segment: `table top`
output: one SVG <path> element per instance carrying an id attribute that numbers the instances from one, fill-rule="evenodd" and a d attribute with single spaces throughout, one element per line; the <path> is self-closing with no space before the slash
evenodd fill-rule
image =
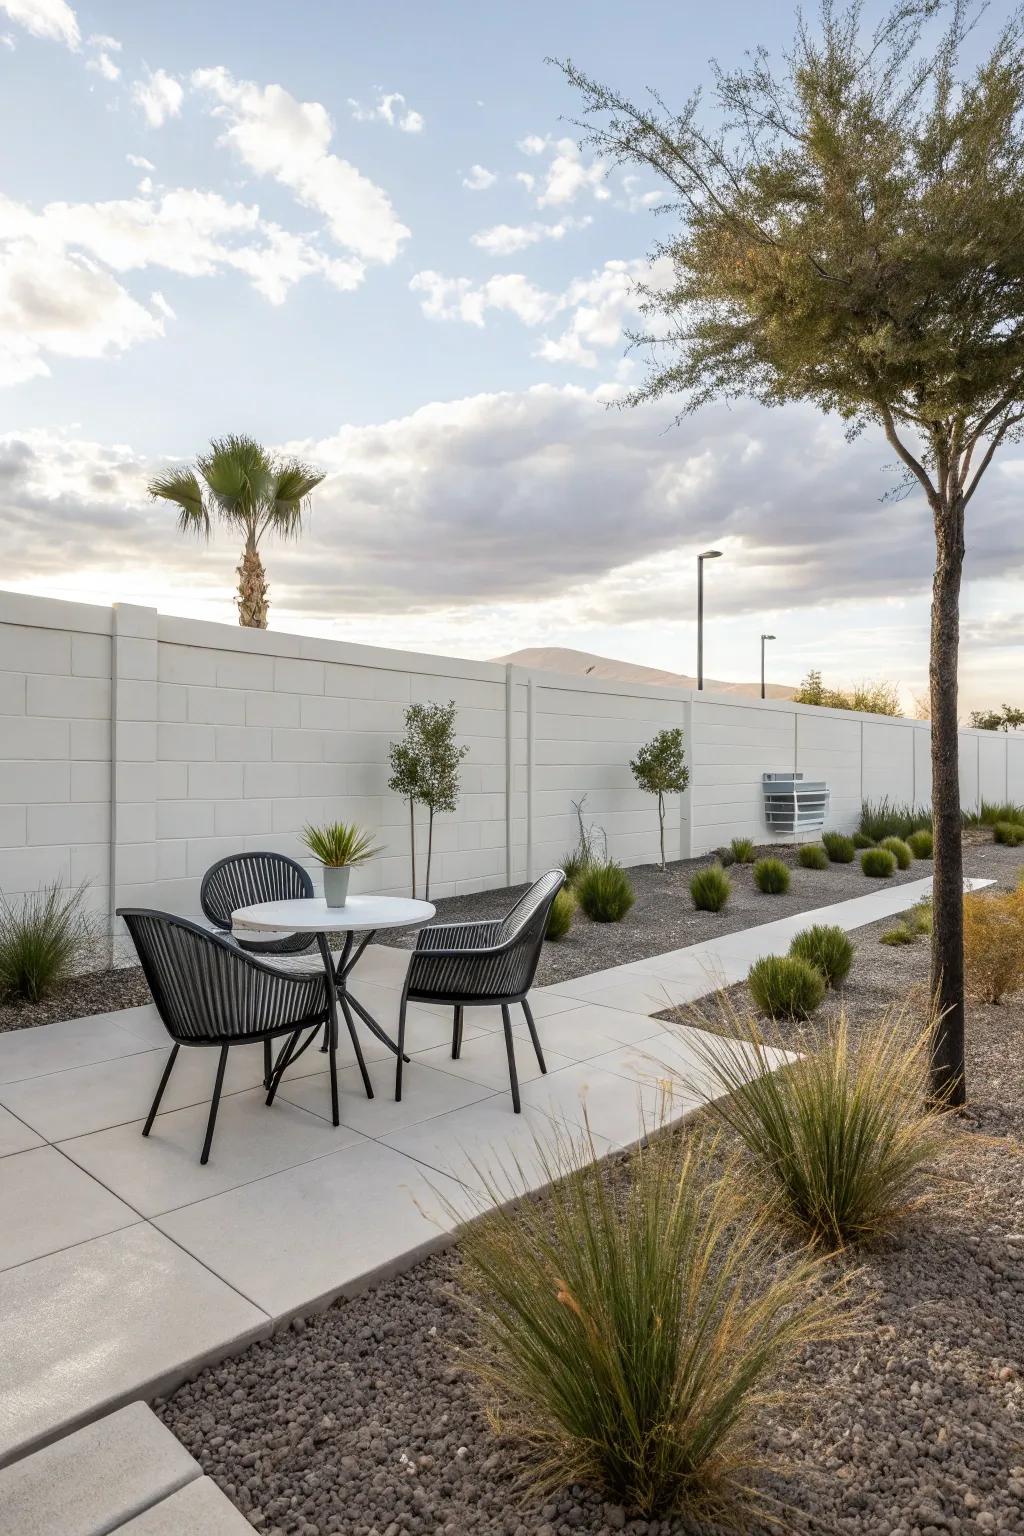
<path id="1" fill-rule="evenodd" d="M 434 905 L 426 901 L 370 895 L 350 895 L 344 907 L 328 907 L 323 897 L 289 899 L 257 904 L 232 912 L 232 929 L 303 932 L 362 931 L 425 925 L 436 914 Z"/>

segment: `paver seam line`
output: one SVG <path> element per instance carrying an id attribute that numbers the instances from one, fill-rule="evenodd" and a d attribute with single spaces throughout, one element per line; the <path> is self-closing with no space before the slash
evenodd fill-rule
<path id="1" fill-rule="evenodd" d="M 409 1128 L 416 1125 L 423 1125 L 446 1114 L 454 1112 L 458 1109 L 472 1107 L 477 1104 L 482 1104 L 493 1098 L 501 1096 L 504 1090 L 497 1090 L 486 1084 L 479 1084 L 472 1080 L 460 1076 L 457 1080 L 469 1083 L 473 1086 L 487 1089 L 478 1099 L 469 1101 L 466 1105 L 461 1105 L 438 1110 L 426 1116 L 421 1120 L 409 1122 Z M 366 1132 L 359 1133 L 368 1140 L 379 1143 L 384 1136 L 392 1132 L 384 1131 L 377 1135 Z M 317 1111 L 308 1110 L 307 1112 L 318 1116 L 318 1118 L 329 1119 L 329 1114 L 319 1115 Z M 278 1097 L 285 1097 L 283 1091 L 279 1090 Z M 395 1127 L 395 1131 L 407 1127 Z M 456 1074 L 445 1074 L 451 1078 Z M 288 1103 L 295 1103 L 291 1099 Z M 347 1123 L 342 1121 L 343 1126 Z"/>
<path id="2" fill-rule="evenodd" d="M 128 1222 L 107 1232 L 99 1233 L 72 1243 L 61 1244 L 43 1253 L 36 1254 L 0 1268 L 0 1277 L 10 1275 L 27 1265 L 82 1247 L 86 1244 L 100 1238 L 131 1230 L 138 1226 L 150 1225 L 145 1218 L 135 1213 L 136 1220 Z"/>
<path id="3" fill-rule="evenodd" d="M 43 1137 L 41 1132 L 38 1131 L 13 1110 L 9 1108 L 0 1099 L 0 1108 L 2 1108 L 14 1119 L 23 1125 L 33 1135 L 41 1137 L 44 1144 L 49 1144 L 47 1138 Z M 8 1156 L 18 1155 L 18 1149 L 11 1152 L 0 1154 L 0 1160 Z M 22 1151 L 29 1150 L 33 1150 L 33 1148 L 21 1148 Z"/>
<path id="4" fill-rule="evenodd" d="M 145 1044 L 136 1037 L 129 1037 L 126 1031 L 119 1031 L 127 1038 L 135 1038 L 139 1050 L 121 1052 L 111 1057 L 100 1057 L 94 1061 L 77 1063 L 78 1067 L 85 1066 L 102 1065 L 105 1061 L 120 1060 L 130 1056 L 143 1055 L 160 1048 Z M 65 1071 L 74 1070 L 74 1067 L 63 1066 L 51 1070 L 31 1072 L 20 1077 L 7 1079 L 0 1083 L 0 1091 L 7 1086 L 37 1078 L 57 1075 Z M 49 1026 L 48 1025 L 30 1026 L 31 1029 L 45 1029 Z M 5 1031 L 4 1034 L 14 1034 L 22 1031 Z M 81 1018 L 91 1017 L 86 1015 Z"/>

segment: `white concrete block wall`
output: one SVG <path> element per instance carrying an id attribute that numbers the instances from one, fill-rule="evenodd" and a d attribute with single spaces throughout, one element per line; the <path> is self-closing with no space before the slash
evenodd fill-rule
<path id="1" fill-rule="evenodd" d="M 266 847 L 302 857 L 298 836 L 304 823 L 344 817 L 364 824 L 384 846 L 384 854 L 355 876 L 355 889 L 402 893 L 409 887 L 408 812 L 387 787 L 389 743 L 401 734 L 408 703 L 456 700 L 460 739 L 467 747 L 458 812 L 436 819 L 432 892 L 447 895 L 518 882 L 558 861 L 578 833 L 571 801 L 587 793 L 586 817 L 606 830 L 611 855 L 628 866 L 657 857 L 657 805 L 634 785 L 628 761 L 658 729 L 682 726 L 691 776 L 689 791 L 669 802 L 665 841 L 671 858 L 704 853 L 741 834 L 765 841 L 761 773 L 794 768 L 831 785 L 831 826 L 854 828 L 862 798 L 930 802 L 929 726 L 788 704 L 610 683 L 160 616 L 153 610 L 119 604 L 112 610 L 0 592 L 0 892 L 14 898 L 54 879 L 70 887 L 88 881 L 90 907 L 105 913 L 118 904 L 150 904 L 195 913 L 201 875 L 215 859 L 242 848 Z M 960 741 L 962 801 L 1024 799 L 1024 738 L 965 730 Z M 427 822 L 418 812 L 418 860 L 422 878 Z"/>

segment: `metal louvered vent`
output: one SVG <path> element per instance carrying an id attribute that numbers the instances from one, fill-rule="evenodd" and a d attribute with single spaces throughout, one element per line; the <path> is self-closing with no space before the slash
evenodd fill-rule
<path id="1" fill-rule="evenodd" d="M 830 791 L 826 782 L 805 782 L 802 772 L 765 772 L 762 777 L 766 824 L 771 832 L 790 833 L 820 830 L 824 825 L 829 805 Z"/>

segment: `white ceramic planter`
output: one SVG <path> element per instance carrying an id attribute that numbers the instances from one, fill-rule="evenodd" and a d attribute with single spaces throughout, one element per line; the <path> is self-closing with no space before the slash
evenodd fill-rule
<path id="1" fill-rule="evenodd" d="M 342 908 L 346 906 L 351 866 L 331 867 L 325 866 L 323 871 L 324 879 L 324 892 L 327 908 Z"/>

